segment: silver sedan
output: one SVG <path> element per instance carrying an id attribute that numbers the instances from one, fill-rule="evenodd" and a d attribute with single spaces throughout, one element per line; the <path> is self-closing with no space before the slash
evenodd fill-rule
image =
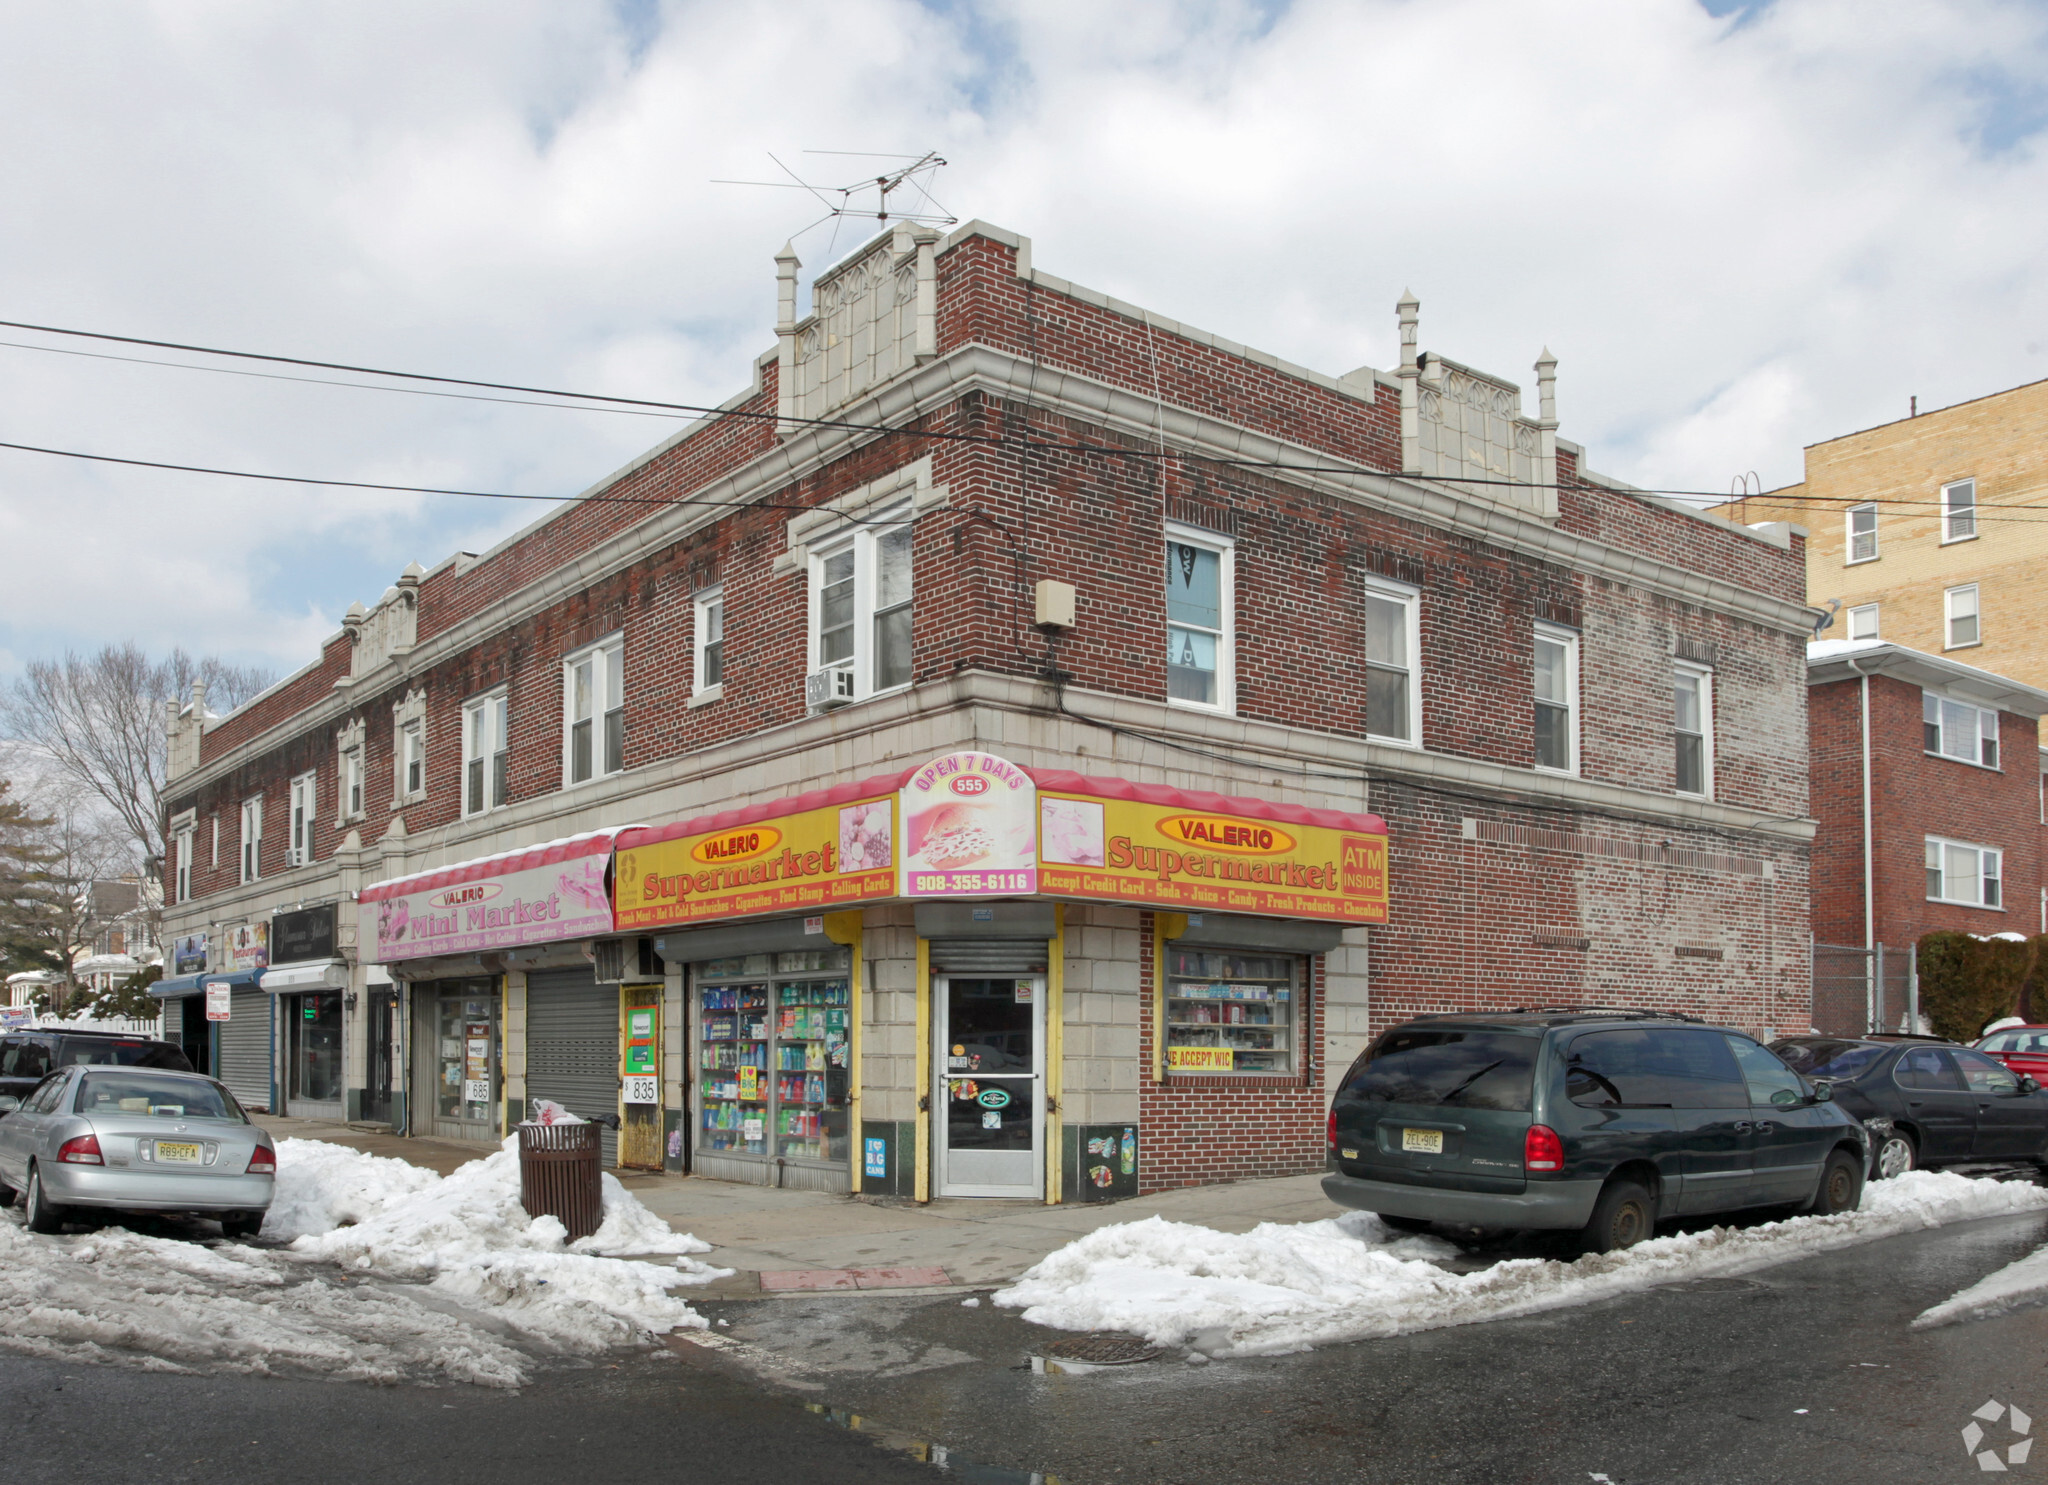
<path id="1" fill-rule="evenodd" d="M 11 1205 L 17 1191 L 24 1194 L 28 1227 L 38 1233 L 56 1233 L 66 1221 L 86 1221 L 87 1209 L 194 1213 L 218 1219 L 229 1238 L 255 1236 L 273 1197 L 277 1154 L 269 1136 L 250 1121 L 225 1086 L 199 1074 L 99 1065 L 66 1067 L 43 1081 L 23 1101 L 0 1097 L 0 1206 Z"/>

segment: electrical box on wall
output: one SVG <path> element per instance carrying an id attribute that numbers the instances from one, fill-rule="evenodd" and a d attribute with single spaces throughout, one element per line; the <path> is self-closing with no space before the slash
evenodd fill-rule
<path id="1" fill-rule="evenodd" d="M 1076 607 L 1076 588 L 1070 583 L 1048 579 L 1036 583 L 1034 623 L 1037 627 L 1067 629 L 1074 627 Z"/>

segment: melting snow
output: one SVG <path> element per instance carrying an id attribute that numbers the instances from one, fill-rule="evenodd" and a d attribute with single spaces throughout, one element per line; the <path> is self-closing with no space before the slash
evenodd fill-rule
<path id="1" fill-rule="evenodd" d="M 539 1354 L 592 1353 L 705 1321 L 670 1291 L 726 1275 L 689 1257 L 709 1245 L 673 1231 L 610 1176 L 603 1177 L 603 1222 L 597 1233 L 571 1244 L 556 1218 L 529 1218 L 520 1205 L 517 1155 L 505 1148 L 448 1176 L 318 1141 L 281 1140 L 277 1192 L 263 1235 L 290 1241 L 285 1250 L 176 1241 L 110 1228 L 86 1235 L 37 1238 L 20 1225 L 18 1210 L 0 1222 L 0 1347 L 56 1359 L 122 1361 L 156 1369 L 323 1375 L 365 1381 L 453 1381 L 517 1387 Z"/>
<path id="2" fill-rule="evenodd" d="M 1916 1317 L 1912 1328 L 1927 1328 L 1957 1321 L 1987 1318 L 2048 1297 L 2048 1245 L 1995 1272 Z"/>
<path id="3" fill-rule="evenodd" d="M 1744 1272 L 1912 1230 L 2048 1207 L 2048 1190 L 1943 1173 L 1914 1172 L 1866 1187 L 1861 1211 L 1655 1238 L 1626 1251 L 1575 1260 L 1516 1259 L 1474 1273 L 1450 1274 L 1430 1260 L 1450 1256 L 1452 1246 L 1432 1238 L 1395 1234 L 1364 1212 L 1296 1225 L 1264 1224 L 1241 1236 L 1153 1218 L 1096 1230 L 1046 1257 L 993 1299 L 1036 1323 L 1069 1330 L 1113 1329 L 1138 1333 L 1158 1344 L 1186 1344 L 1200 1354 L 1267 1354 L 1570 1307 L 1685 1279 Z"/>

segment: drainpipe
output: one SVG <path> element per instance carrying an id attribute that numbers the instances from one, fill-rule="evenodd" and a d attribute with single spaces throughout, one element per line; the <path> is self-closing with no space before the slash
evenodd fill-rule
<path id="1" fill-rule="evenodd" d="M 1875 943 L 1872 820 L 1872 778 L 1869 697 L 1869 673 L 1863 670 L 1859 661 L 1852 657 L 1848 664 L 1859 677 L 1862 813 L 1862 855 L 1866 954 L 1872 952 Z M 1866 958 L 1866 973 L 1870 973 L 1873 960 Z"/>

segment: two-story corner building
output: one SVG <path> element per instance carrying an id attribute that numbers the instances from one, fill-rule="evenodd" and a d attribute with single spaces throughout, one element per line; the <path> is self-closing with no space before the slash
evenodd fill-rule
<path id="1" fill-rule="evenodd" d="M 1512 383 L 1418 350 L 1416 301 L 1401 302 L 1402 365 L 1327 376 L 1038 271 L 1025 238 L 976 222 L 945 236 L 899 227 L 821 275 L 800 318 L 795 255 L 780 255 L 778 344 L 732 401 L 493 549 L 408 571 L 299 672 L 218 720 L 198 700 L 173 723 L 171 939 L 204 947 L 205 969 L 165 981 L 166 997 L 214 1004 L 217 1063 L 260 1104 L 388 1120 L 413 1133 L 494 1140 L 537 1097 L 624 1117 L 606 1152 L 622 1164 L 837 1191 L 1078 1199 L 1320 1167 L 1327 1089 L 1377 1028 L 1420 1011 L 1574 1001 L 1683 1008 L 1765 1031 L 1808 1024 L 1803 531 L 1737 528 L 1590 473 L 1556 428 L 1554 361 L 1539 360 L 1536 416 Z"/>

